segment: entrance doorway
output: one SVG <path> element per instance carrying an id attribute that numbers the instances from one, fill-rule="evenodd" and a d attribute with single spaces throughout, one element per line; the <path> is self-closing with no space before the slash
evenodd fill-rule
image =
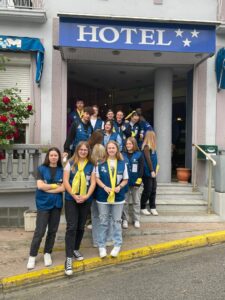
<path id="1" fill-rule="evenodd" d="M 119 63 L 92 61 L 80 61 L 68 60 L 68 101 L 67 105 L 68 109 L 68 114 L 74 107 L 74 101 L 76 97 L 80 97 L 85 101 L 85 105 L 91 105 L 98 104 L 101 117 L 104 121 L 106 113 L 109 108 L 115 112 L 119 110 L 123 110 L 125 115 L 137 108 L 142 108 L 143 114 L 147 121 L 154 127 L 154 72 L 158 65 L 123 63 Z M 188 89 L 187 78 L 187 74 L 191 67 L 184 66 L 175 66 L 173 69 L 173 93 L 172 122 L 171 126 L 172 132 L 172 175 L 174 175 L 177 167 L 183 167 L 185 163 L 186 124 L 187 87 Z"/>

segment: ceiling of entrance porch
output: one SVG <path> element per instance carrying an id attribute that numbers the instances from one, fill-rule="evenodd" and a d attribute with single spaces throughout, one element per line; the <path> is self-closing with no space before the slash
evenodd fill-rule
<path id="1" fill-rule="evenodd" d="M 119 88 L 122 89 L 147 86 L 154 84 L 154 71 L 158 68 L 165 67 L 169 67 L 173 69 L 174 77 L 175 81 L 185 80 L 187 72 L 193 68 L 193 65 L 199 62 L 206 57 L 206 54 L 163 52 L 139 51 L 112 50 L 106 49 L 74 48 L 64 47 L 60 49 L 63 58 L 68 61 L 68 78 L 85 83 L 95 87 L 109 89 Z"/>
<path id="2" fill-rule="evenodd" d="M 74 80 L 87 85 L 98 88 L 108 90 L 120 89 L 120 90 L 154 86 L 154 72 L 157 67 L 152 65 L 144 64 L 112 63 L 93 62 L 77 61 L 73 61 L 69 60 L 68 63 L 68 78 L 73 81 Z M 190 65 L 185 67 L 173 67 L 174 81 L 182 83 L 186 78 L 187 71 L 191 69 Z"/>

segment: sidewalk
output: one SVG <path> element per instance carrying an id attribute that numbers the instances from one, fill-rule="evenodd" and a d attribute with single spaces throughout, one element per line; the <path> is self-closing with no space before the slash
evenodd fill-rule
<path id="1" fill-rule="evenodd" d="M 193 223 L 192 219 L 183 218 L 184 222 L 172 222 L 171 221 L 166 222 L 166 217 L 162 222 L 162 216 L 157 217 L 151 216 L 147 217 L 142 217 L 141 229 L 135 229 L 131 223 L 128 229 L 122 231 L 124 239 L 123 246 L 121 251 L 125 251 L 148 246 L 195 236 L 199 236 L 208 233 L 225 230 L 225 221 L 219 220 L 216 218 L 211 220 L 207 218 L 198 223 L 198 217 Z M 0 229 L 0 279 L 11 276 L 26 273 L 28 272 L 26 268 L 30 245 L 33 234 L 33 232 L 26 232 L 22 229 Z M 50 269 L 59 265 L 63 265 L 65 259 L 64 246 L 65 224 L 61 224 L 56 238 L 55 249 L 52 255 L 53 261 L 53 265 Z M 92 247 L 91 230 L 87 229 L 82 244 L 81 251 L 85 258 L 98 257 L 98 249 Z M 43 255 L 41 252 L 38 256 L 35 271 L 45 269 L 43 262 Z M 112 247 L 109 247 L 108 254 Z"/>

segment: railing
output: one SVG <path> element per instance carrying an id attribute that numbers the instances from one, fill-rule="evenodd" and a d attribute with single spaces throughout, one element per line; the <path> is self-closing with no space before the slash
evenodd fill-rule
<path id="1" fill-rule="evenodd" d="M 195 151 L 193 169 L 193 191 L 196 191 L 197 189 L 197 161 L 198 150 L 205 155 L 205 156 L 208 160 L 208 212 L 210 215 L 211 211 L 211 205 L 212 201 L 211 199 L 212 181 L 212 167 L 215 166 L 216 166 L 216 161 L 212 158 L 210 154 L 206 153 L 201 147 L 195 144 L 192 145 L 195 147 Z"/>
<path id="2" fill-rule="evenodd" d="M 0 161 L 0 186 L 7 188 L 11 186 L 13 188 L 22 188 L 35 185 L 35 178 L 38 165 L 42 163 L 43 159 L 42 153 L 49 147 L 45 145 L 33 145 L 17 144 L 13 144 L 11 148 L 6 148 L 0 147 L 1 158 Z"/>
<path id="3" fill-rule="evenodd" d="M 0 9 L 3 8 L 14 9 L 12 8 L 21 9 L 28 9 L 43 10 L 44 8 L 44 0 L 0 0 Z"/>

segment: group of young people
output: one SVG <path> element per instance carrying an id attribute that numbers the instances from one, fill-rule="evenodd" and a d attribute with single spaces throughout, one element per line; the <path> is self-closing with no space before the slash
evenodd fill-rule
<path id="1" fill-rule="evenodd" d="M 107 246 L 113 245 L 110 255 L 114 257 L 118 257 L 122 244 L 122 228 L 128 228 L 129 220 L 129 199 L 132 204 L 132 217 L 135 228 L 140 228 L 140 213 L 147 215 L 158 215 L 155 202 L 156 194 L 156 177 L 158 169 L 155 134 L 151 126 L 143 117 L 140 110 L 133 111 L 125 119 L 122 111 L 118 111 L 114 120 L 114 112 L 109 110 L 104 123 L 98 116 L 98 106 L 84 107 L 83 100 L 77 100 L 76 109 L 68 116 L 68 133 L 62 156 L 58 148 L 53 147 L 48 150 L 44 163 L 38 167 L 36 199 L 37 213 L 36 227 L 30 249 L 30 254 L 27 265 L 27 269 L 33 269 L 40 244 L 48 226 L 44 249 L 44 263 L 46 267 L 52 265 L 52 252 L 60 220 L 60 216 L 63 205 L 63 195 L 65 191 L 65 215 L 66 219 L 65 248 L 66 253 L 65 268 L 65 275 L 73 275 L 73 257 L 78 260 L 84 259 L 79 250 L 83 236 L 88 215 L 91 209 L 93 247 L 99 248 L 99 255 L 102 259 L 107 256 Z M 148 201 L 150 210 L 146 208 Z M 140 191 L 143 182 L 143 192 Z"/>

